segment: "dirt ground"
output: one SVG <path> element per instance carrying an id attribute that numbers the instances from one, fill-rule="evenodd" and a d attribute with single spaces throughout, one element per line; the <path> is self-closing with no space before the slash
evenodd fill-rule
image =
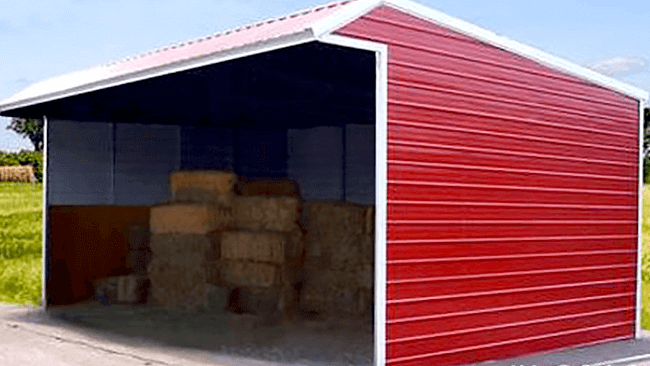
<path id="1" fill-rule="evenodd" d="M 141 306 L 103 306 L 97 303 L 90 302 L 72 306 L 50 307 L 49 312 L 50 316 L 81 327 L 118 334 L 122 336 L 142 338 L 177 347 L 185 347 L 219 353 L 225 357 L 243 357 L 261 361 L 271 361 L 289 364 L 312 365 L 371 365 L 373 360 L 373 335 L 372 326 L 369 320 L 332 318 L 315 320 L 297 319 L 292 322 L 283 322 L 277 319 L 219 311 L 210 313 L 171 311 L 160 308 Z"/>

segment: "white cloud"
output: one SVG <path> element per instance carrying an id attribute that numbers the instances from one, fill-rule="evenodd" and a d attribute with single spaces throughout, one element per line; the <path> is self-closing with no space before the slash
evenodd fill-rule
<path id="1" fill-rule="evenodd" d="M 593 61 L 587 64 L 587 67 L 604 74 L 615 77 L 623 77 L 643 72 L 648 69 L 649 63 L 647 59 L 639 56 L 618 56 L 610 58 Z"/>

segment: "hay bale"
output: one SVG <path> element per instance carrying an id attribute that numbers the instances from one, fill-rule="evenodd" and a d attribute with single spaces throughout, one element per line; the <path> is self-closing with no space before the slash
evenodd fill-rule
<path id="1" fill-rule="evenodd" d="M 183 171 L 174 171 L 169 176 L 169 186 L 172 196 L 180 191 L 199 190 L 197 191 L 224 193 L 232 192 L 235 184 L 237 180 L 237 176 L 231 172 L 215 170 L 185 170 Z"/>
<path id="2" fill-rule="evenodd" d="M 229 295 L 228 308 L 229 312 L 244 313 L 263 315 L 277 314 L 281 308 L 281 289 L 274 287 L 238 287 L 231 290 Z"/>
<path id="3" fill-rule="evenodd" d="M 189 260 L 195 260 L 198 265 L 205 260 L 218 260 L 220 256 L 221 237 L 222 233 L 218 232 L 212 232 L 204 235 L 189 235 L 167 234 L 155 234 L 151 236 L 150 244 L 151 250 L 156 256 L 162 258 L 172 258 Z"/>
<path id="4" fill-rule="evenodd" d="M 326 289 L 311 288 L 303 288 L 300 295 L 299 304 L 302 309 L 311 312 L 327 315 L 348 316 L 358 314 L 359 302 L 357 298 L 357 290 L 348 288 Z"/>
<path id="5" fill-rule="evenodd" d="M 140 226 L 129 226 L 129 241 L 128 245 L 130 250 L 147 250 L 149 247 L 149 239 L 150 235 L 148 227 Z"/>
<path id="6" fill-rule="evenodd" d="M 239 193 L 243 196 L 273 196 L 300 197 L 298 185 L 295 181 L 288 179 L 274 179 L 272 180 L 261 180 L 246 182 L 240 182 L 238 187 Z"/>
<path id="7" fill-rule="evenodd" d="M 150 229 L 152 234 L 206 234 L 210 232 L 227 230 L 234 226 L 234 219 L 232 214 L 232 210 L 211 204 L 190 203 L 180 204 L 182 203 L 156 206 L 151 208 L 150 215 Z"/>
<path id="8" fill-rule="evenodd" d="M 368 206 L 337 202 L 319 202 L 305 205 L 303 222 L 305 229 L 305 255 L 315 263 L 318 258 L 334 270 L 342 270 L 348 268 L 354 268 L 364 263 L 372 263 L 374 259 L 374 235 L 370 234 L 374 229 L 374 216 Z"/>
<path id="9" fill-rule="evenodd" d="M 205 306 L 207 301 L 206 282 L 206 272 L 204 266 L 189 262 L 185 262 L 174 258 L 166 259 L 154 258 L 148 266 L 148 274 L 151 282 L 153 302 L 155 304 L 167 307 L 184 307 L 192 309 L 198 306 Z"/>
<path id="10" fill-rule="evenodd" d="M 206 287 L 207 296 L 206 303 L 206 309 L 209 311 L 214 311 L 219 312 L 225 310 L 228 305 L 228 300 L 229 292 L 227 288 L 216 286 L 209 283 Z"/>
<path id="11" fill-rule="evenodd" d="M 117 300 L 121 303 L 126 303 L 135 304 L 144 302 L 146 298 L 149 285 L 149 279 L 145 276 L 130 275 L 128 276 L 120 276 L 118 280 L 117 293 Z"/>
<path id="12" fill-rule="evenodd" d="M 224 260 L 221 267 L 220 280 L 224 285 L 246 287 L 246 286 L 265 287 L 269 287 L 282 284 L 281 277 L 282 275 L 280 267 L 272 264 L 264 263 L 258 263 L 242 260 Z"/>
<path id="13" fill-rule="evenodd" d="M 210 203 L 228 208 L 232 208 L 234 204 L 234 200 L 235 196 L 233 192 L 222 193 L 220 192 L 201 189 L 190 188 L 183 188 L 171 193 L 169 200 L 170 203 L 185 203 L 189 202 L 206 203 Z"/>
<path id="14" fill-rule="evenodd" d="M 97 299 L 103 304 L 107 305 L 112 304 L 135 304 L 144 302 L 146 298 L 149 285 L 149 281 L 146 276 L 128 275 L 126 276 L 120 276 L 101 278 L 95 282 L 95 290 Z"/>
<path id="15" fill-rule="evenodd" d="M 356 268 L 356 280 L 357 278 L 356 286 L 361 289 L 374 289 L 374 264 L 364 264 Z"/>
<path id="16" fill-rule="evenodd" d="M 0 182 L 35 182 L 34 168 L 28 164 L 24 166 L 0 166 Z"/>
<path id="17" fill-rule="evenodd" d="M 128 252 L 126 259 L 126 267 L 131 270 L 131 274 L 146 276 L 147 274 L 147 267 L 153 256 L 153 253 L 148 249 L 144 250 L 133 250 Z"/>
<path id="18" fill-rule="evenodd" d="M 225 259 L 239 259 L 263 262 L 269 262 L 281 264 L 285 261 L 285 244 L 287 237 L 279 233 L 271 232 L 255 232 L 233 231 L 223 233 L 221 248 L 221 256 Z"/>
<path id="19" fill-rule="evenodd" d="M 236 224 L 238 228 L 248 230 L 265 230 L 272 231 L 289 232 L 296 228 L 299 217 L 300 202 L 297 198 L 287 197 L 268 197 L 257 196 L 253 197 L 239 197 L 235 200 L 234 213 Z"/>
<path id="20" fill-rule="evenodd" d="M 221 269 L 221 261 L 205 260 L 204 265 L 206 276 L 206 283 L 214 285 L 221 285 L 220 275 Z"/>

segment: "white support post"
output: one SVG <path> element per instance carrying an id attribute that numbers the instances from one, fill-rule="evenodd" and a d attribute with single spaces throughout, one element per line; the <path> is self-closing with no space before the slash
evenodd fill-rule
<path id="1" fill-rule="evenodd" d="M 643 334 L 641 326 L 642 302 L 642 296 L 641 292 L 642 288 L 642 270 L 641 272 L 643 247 L 642 232 L 643 208 L 643 196 L 644 192 L 643 173 L 643 149 L 644 133 L 643 129 L 644 121 L 644 103 L 641 99 L 639 102 L 639 124 L 638 128 L 639 138 L 638 163 L 639 161 L 638 174 L 639 179 L 638 186 L 638 203 L 637 232 L 638 236 L 637 245 L 637 262 L 636 285 L 635 328 L 635 338 L 641 338 Z"/>
<path id="2" fill-rule="evenodd" d="M 49 123 L 45 114 L 43 117 L 43 156 L 42 179 L 42 198 L 43 202 L 42 223 L 42 294 L 42 302 L 41 307 L 46 310 L 47 308 L 47 293 L 46 289 L 49 267 L 49 256 L 50 252 L 48 246 L 49 224 L 49 220 L 48 181 L 48 137 Z"/>

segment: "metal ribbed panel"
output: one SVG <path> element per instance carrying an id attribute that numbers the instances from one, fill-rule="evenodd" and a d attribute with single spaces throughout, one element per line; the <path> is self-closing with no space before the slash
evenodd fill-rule
<path id="1" fill-rule="evenodd" d="M 385 43 L 389 45 L 388 120 L 387 363 L 393 365 L 454 365 L 628 338 L 634 335 L 637 217 L 638 105 L 636 101 L 389 8 L 376 9 L 337 32 L 341 35 Z"/>

